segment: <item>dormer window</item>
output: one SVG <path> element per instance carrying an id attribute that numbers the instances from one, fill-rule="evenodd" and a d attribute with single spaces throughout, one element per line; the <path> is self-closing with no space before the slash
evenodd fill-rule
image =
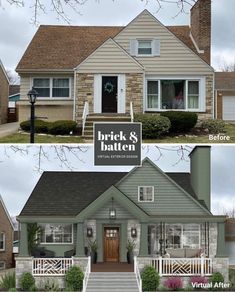
<path id="1" fill-rule="evenodd" d="M 138 40 L 138 55 L 152 55 L 152 41 L 150 40 Z"/>
<path id="2" fill-rule="evenodd" d="M 153 202 L 154 200 L 154 187 L 152 186 L 139 186 L 138 189 L 138 201 L 141 202 Z"/>

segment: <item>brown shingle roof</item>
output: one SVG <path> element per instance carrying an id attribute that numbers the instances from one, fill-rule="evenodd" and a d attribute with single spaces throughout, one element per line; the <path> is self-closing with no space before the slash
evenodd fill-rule
<path id="1" fill-rule="evenodd" d="M 20 85 L 10 85 L 9 88 L 9 96 L 13 95 L 21 93 L 20 92 Z"/>
<path id="2" fill-rule="evenodd" d="M 235 90 L 235 72 L 215 72 L 215 89 L 222 90 Z"/>
<path id="3" fill-rule="evenodd" d="M 77 66 L 97 48 L 110 37 L 112 38 L 120 32 L 124 27 L 112 27 L 102 26 L 98 27 L 94 26 L 93 27 L 85 26 L 55 26 L 41 25 L 39 28 L 24 54 L 15 71 L 36 69 L 55 70 L 72 70 Z M 196 49 L 193 44 L 189 36 L 190 30 L 189 26 L 169 26 L 167 28 L 192 50 L 197 53 Z"/>

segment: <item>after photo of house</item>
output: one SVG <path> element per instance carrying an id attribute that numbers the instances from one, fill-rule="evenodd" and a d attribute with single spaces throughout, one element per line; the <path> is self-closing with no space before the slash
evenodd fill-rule
<path id="1" fill-rule="evenodd" d="M 0 167 L 3 176 L 0 183 L 11 213 L 16 215 L 20 232 L 18 256 L 14 257 L 15 263 L 16 287 L 20 288 L 25 274 L 29 274 L 35 287 L 40 290 L 50 285 L 63 289 L 68 285 L 69 278 L 67 274 L 73 266 L 78 266 L 81 279 L 78 291 L 110 291 L 111 287 L 118 291 L 160 291 L 174 286 L 187 291 L 193 284 L 210 285 L 218 281 L 224 290 L 234 291 L 234 205 L 234 183 L 230 168 L 235 163 L 230 161 L 235 152 L 234 147 L 184 145 L 180 147 L 171 145 L 158 146 L 147 144 L 142 147 L 142 165 L 138 167 L 93 166 L 93 146 L 19 146 L 13 149 L 9 147 L 5 150 L 7 154 L 1 149 L 1 157 L 4 162 Z M 9 187 L 7 183 L 11 176 L 20 171 L 18 181 L 14 187 Z M 18 163 L 13 172 L 7 170 L 7 165 L 13 160 Z M 148 274 L 154 273 L 156 280 L 153 284 Z M 145 290 L 148 285 L 156 285 L 154 290 Z M 33 178 L 27 181 L 28 174 Z M 24 159 L 25 165 L 20 164 Z M 18 203 L 12 204 L 13 199 Z"/>

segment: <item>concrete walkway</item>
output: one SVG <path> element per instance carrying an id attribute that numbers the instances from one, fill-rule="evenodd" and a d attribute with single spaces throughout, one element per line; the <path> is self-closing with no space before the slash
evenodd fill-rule
<path id="1" fill-rule="evenodd" d="M 19 127 L 19 122 L 15 122 L 13 123 L 8 123 L 0 125 L 0 137 L 4 137 L 15 133 L 18 131 Z"/>

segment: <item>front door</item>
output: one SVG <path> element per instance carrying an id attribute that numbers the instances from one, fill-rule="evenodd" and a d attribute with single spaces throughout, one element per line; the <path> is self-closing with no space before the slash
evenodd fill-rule
<path id="1" fill-rule="evenodd" d="M 105 262 L 119 262 L 119 228 L 117 227 L 107 227 L 105 228 L 104 229 L 104 258 Z"/>
<path id="2" fill-rule="evenodd" d="M 117 113 L 117 103 L 118 83 L 117 81 L 118 77 L 116 76 L 102 76 L 102 113 Z"/>

